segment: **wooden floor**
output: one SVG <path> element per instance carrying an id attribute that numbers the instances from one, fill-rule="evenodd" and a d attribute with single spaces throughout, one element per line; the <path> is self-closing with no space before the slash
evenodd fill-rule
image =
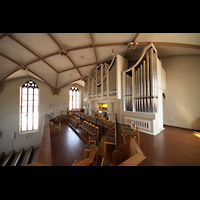
<path id="1" fill-rule="evenodd" d="M 53 167 L 54 166 L 69 166 L 73 164 L 76 159 L 81 155 L 79 154 L 83 154 L 83 151 L 86 145 L 86 143 L 78 137 L 76 133 L 70 128 L 68 124 L 62 124 L 60 133 L 57 128 L 54 133 L 51 134 L 52 158 Z M 82 157 L 78 158 L 81 160 L 84 158 Z"/>
<path id="2" fill-rule="evenodd" d="M 140 131 L 140 146 L 146 158 L 144 161 L 139 164 L 139 166 L 200 166 L 200 133 L 198 136 L 198 132 L 177 128 L 165 126 L 165 130 L 156 136 L 149 135 Z M 52 154 L 53 166 L 68 166 L 73 164 L 76 159 L 76 162 L 83 160 L 83 155 L 84 149 L 87 143 L 87 137 L 83 134 L 77 129 L 78 135 L 73 131 L 68 124 L 62 124 L 62 129 L 60 133 L 57 129 L 56 132 L 51 134 Z M 111 155 L 115 148 L 111 145 L 107 145 L 107 152 L 105 155 L 103 152 L 103 144 L 104 136 L 103 136 L 99 146 L 99 155 L 106 157 L 106 161 L 103 166 L 109 166 L 111 161 Z"/>
<path id="3" fill-rule="evenodd" d="M 164 130 L 156 136 L 154 136 L 144 133 L 140 132 L 141 144 L 140 146 L 146 158 L 143 162 L 138 165 L 141 166 L 200 166 L 200 133 L 198 136 L 198 132 L 195 131 L 178 128 L 173 127 L 165 126 L 165 130 Z"/>

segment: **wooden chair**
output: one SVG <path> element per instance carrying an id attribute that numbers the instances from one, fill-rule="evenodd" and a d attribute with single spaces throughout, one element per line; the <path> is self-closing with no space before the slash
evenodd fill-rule
<path id="1" fill-rule="evenodd" d="M 93 134 L 93 135 L 89 137 L 89 141 L 87 142 L 92 143 L 93 143 L 98 146 L 99 140 L 99 136 L 100 128 L 99 127 L 95 127 L 96 129 L 95 133 L 96 131 L 96 135 Z"/>
<path id="2" fill-rule="evenodd" d="M 122 127 L 121 131 L 122 130 L 123 141 L 125 141 L 125 135 L 128 134 L 132 134 L 136 139 L 137 137 L 138 144 L 140 147 L 140 138 L 139 131 L 139 127 L 132 122 L 133 128 L 132 130 L 124 130 Z"/>
<path id="3" fill-rule="evenodd" d="M 59 125 L 58 126 L 54 126 L 54 133 L 56 128 L 57 129 L 60 131 L 61 131 L 61 121 L 59 121 Z"/>
<path id="4" fill-rule="evenodd" d="M 106 144 L 112 145 L 116 145 L 117 143 L 117 138 L 116 133 L 117 129 L 115 124 L 115 132 L 114 137 L 113 137 L 106 136 L 106 138 L 104 144 L 104 151 L 106 154 Z"/>
<path id="5" fill-rule="evenodd" d="M 96 144 L 98 147 L 99 141 L 99 136 L 100 128 L 99 127 L 95 127 L 96 130 L 94 131 L 90 131 L 89 133 L 91 136 L 89 138 L 88 144 L 86 146 L 84 150 L 84 160 L 86 157 L 87 152 L 91 151 L 90 150 L 90 147 L 94 144 Z"/>
<path id="6" fill-rule="evenodd" d="M 81 161 L 70 166 L 89 166 L 87 165 L 97 166 L 98 158 L 98 147 L 96 145 L 92 144 L 90 147 L 90 154 L 88 158 L 86 160 L 84 156 L 84 160 Z"/>
<path id="7" fill-rule="evenodd" d="M 112 154 L 112 161 L 111 166 L 117 165 L 120 166 L 136 166 L 146 158 L 143 153 L 142 151 L 136 142 L 134 136 L 131 134 L 127 134 L 125 137 L 125 141 L 124 146 L 123 153 L 118 150 L 115 150 Z"/>

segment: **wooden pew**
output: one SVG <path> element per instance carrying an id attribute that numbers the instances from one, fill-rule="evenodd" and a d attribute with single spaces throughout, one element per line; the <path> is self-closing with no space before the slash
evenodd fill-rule
<path id="1" fill-rule="evenodd" d="M 15 151 L 14 149 L 9 156 L 8 154 L 7 156 L 2 163 L 1 166 L 5 166 L 14 153 Z"/>
<path id="2" fill-rule="evenodd" d="M 142 151 L 136 142 L 133 135 L 131 134 L 126 134 L 125 139 L 124 148 L 123 153 L 118 150 L 115 150 L 112 154 L 112 161 L 111 166 L 117 166 L 115 165 L 122 166 L 136 166 L 146 158 L 143 153 Z"/>
<path id="3" fill-rule="evenodd" d="M 18 152 L 10 166 L 16 166 L 24 150 L 24 148 L 21 148 L 23 149 L 19 152 Z"/>
<path id="4" fill-rule="evenodd" d="M 88 158 L 81 161 L 70 166 L 86 166 L 91 165 L 95 166 L 97 165 L 98 157 L 98 147 L 96 145 L 92 145 L 90 148 L 90 154 Z"/>
<path id="5" fill-rule="evenodd" d="M 27 165 L 31 154 L 31 152 L 33 148 L 33 146 L 31 146 L 31 148 L 27 151 L 22 163 L 21 166 L 23 166 Z"/>

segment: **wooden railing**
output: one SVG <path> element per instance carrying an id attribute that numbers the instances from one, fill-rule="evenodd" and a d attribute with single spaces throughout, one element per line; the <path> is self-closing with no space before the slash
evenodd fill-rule
<path id="1" fill-rule="evenodd" d="M 46 114 L 41 135 L 41 140 L 38 152 L 37 162 L 31 164 L 26 166 L 52 166 L 52 158 L 51 145 L 51 141 L 50 132 L 49 123 L 50 119 L 48 114 Z"/>

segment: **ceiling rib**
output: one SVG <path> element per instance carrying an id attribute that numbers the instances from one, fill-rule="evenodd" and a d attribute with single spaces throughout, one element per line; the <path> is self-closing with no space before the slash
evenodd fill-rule
<path id="1" fill-rule="evenodd" d="M 54 53 L 53 53 L 38 59 L 30 62 L 25 65 L 26 66 L 27 66 L 33 63 L 38 61 L 43 60 L 46 58 L 53 56 L 58 55 L 58 52 Z M 56 72 L 57 72 L 57 71 L 56 70 Z"/>
<path id="2" fill-rule="evenodd" d="M 30 52 L 40 59 L 44 62 L 55 71 L 57 72 L 57 70 L 52 67 L 52 66 L 42 59 L 41 58 L 40 56 L 39 56 L 34 52 L 22 43 L 11 35 L 8 35 L 8 37 L 9 37 L 16 42 L 22 46 Z"/>
<path id="3" fill-rule="evenodd" d="M 27 68 L 27 70 L 34 74 L 34 75 L 38 77 L 48 85 L 52 88 L 54 89 L 49 83 L 37 74 L 31 70 Z"/>
<path id="4" fill-rule="evenodd" d="M 96 60 L 97 63 L 97 57 L 95 49 L 93 40 L 91 32 L 90 34 L 89 32 L 92 43 L 93 48 Z"/>
<path id="5" fill-rule="evenodd" d="M 4 33 L 4 34 L 0 36 L 0 40 L 9 35 L 11 33 Z"/>
<path id="6" fill-rule="evenodd" d="M 82 68 L 85 67 L 92 65 L 96 65 L 102 63 L 109 63 L 113 60 L 107 60 L 105 61 L 97 62 L 84 65 L 80 66 L 76 67 L 78 68 Z M 73 68 L 69 68 L 71 69 L 67 69 L 59 72 L 60 73 L 66 72 L 67 71 L 75 69 Z"/>
<path id="7" fill-rule="evenodd" d="M 180 43 L 176 43 L 160 42 L 152 42 L 156 45 L 161 46 L 167 46 L 182 47 L 198 49 L 200 49 L 200 45 L 193 45 Z M 95 45 L 94 44 L 94 48 L 98 47 L 115 46 L 120 46 L 127 45 L 127 43 L 122 42 L 120 43 L 114 43 L 99 44 Z M 78 50 L 83 49 L 93 48 L 93 46 L 92 45 L 88 45 L 86 46 L 78 47 L 66 50 L 65 50 L 68 54 L 70 51 L 74 51 Z M 49 57 L 54 56 L 58 54 L 58 52 L 57 52 L 45 56 L 36 60 L 26 64 L 25 66 L 27 66 L 33 63 L 44 59 Z M 150 43 L 148 42 L 138 42 L 138 45 L 147 45 Z M 64 71 L 58 72 L 54 69 L 57 73 L 60 73 Z M 133 41 L 136 40 L 136 37 L 134 37 Z M 73 68 L 69 69 L 66 71 L 70 70 L 75 69 Z M 78 68 L 83 67 L 81 66 L 77 67 L 76 68 Z M 98 64 L 99 62 L 95 63 L 93 64 Z M 136 34 L 139 34 L 135 36 L 137 36 L 140 34 L 138 33 Z M 125 58 L 125 55 L 124 56 Z"/>
<path id="8" fill-rule="evenodd" d="M 47 33 L 50 38 L 55 42 L 60 49 L 61 50 L 63 50 L 61 46 L 50 33 Z M 70 55 L 65 56 L 67 57 L 74 66 L 74 67 L 78 72 L 80 75 L 81 77 L 82 75 L 79 70 L 78 70 L 76 66 L 72 60 L 69 56 Z M 58 72 L 57 71 L 57 73 L 58 73 Z"/>
<path id="9" fill-rule="evenodd" d="M 70 84 L 79 80 L 80 80 L 80 78 L 75 80 L 74 80 L 66 84 L 65 84 L 57 89 L 57 90 L 61 89 L 61 88 L 66 86 Z"/>
<path id="10" fill-rule="evenodd" d="M 8 77 L 18 71 L 19 69 L 18 68 L 3 78 L 0 82 L 0 84 Z"/>
<path id="11" fill-rule="evenodd" d="M 12 59 L 1 53 L 0 54 L 0 55 L 11 61 L 20 66 L 20 64 L 16 61 L 15 61 Z"/>
<path id="12" fill-rule="evenodd" d="M 61 51 L 62 49 L 62 47 L 61 46 L 50 33 L 47 33 L 50 38 L 55 42 L 60 49 Z"/>

